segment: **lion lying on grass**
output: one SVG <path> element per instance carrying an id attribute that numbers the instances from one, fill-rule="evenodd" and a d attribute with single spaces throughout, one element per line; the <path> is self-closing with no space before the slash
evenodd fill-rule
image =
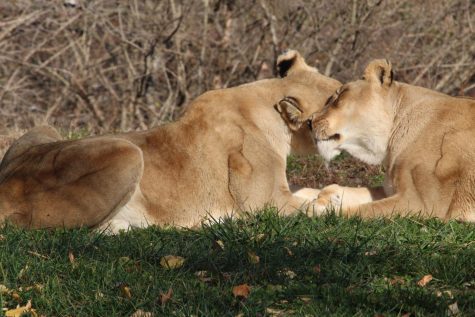
<path id="1" fill-rule="evenodd" d="M 386 172 L 384 187 L 375 189 L 342 187 L 338 185 L 329 185 L 320 192 L 318 202 L 321 211 L 330 205 L 341 210 L 344 215 L 358 215 L 365 217 L 416 214 L 426 217 L 433 216 L 444 219 L 475 220 L 475 129 L 475 100 L 469 98 L 453 97 L 431 90 L 394 81 L 391 64 L 384 60 L 375 60 L 367 66 L 363 79 L 341 86 L 327 103 L 322 111 L 316 113 L 311 121 L 311 125 L 319 152 L 329 161 L 343 150 L 367 163 L 384 165 Z"/>
<path id="2" fill-rule="evenodd" d="M 234 211 L 262 208 L 268 203 L 272 203 L 286 214 L 312 207 L 318 190 L 304 189 L 292 194 L 286 179 L 286 159 L 292 148 L 296 152 L 315 152 L 312 138 L 305 124 L 310 115 L 321 108 L 330 94 L 340 86 L 339 82 L 320 74 L 315 68 L 308 66 L 296 51 L 290 51 L 278 57 L 278 69 L 282 78 L 259 81 L 232 88 L 207 92 L 191 103 L 184 116 L 176 122 L 158 127 L 148 131 L 88 138 L 70 141 L 62 140 L 57 131 L 48 126 L 35 128 L 16 141 L 6 154 L 0 166 L 0 221 L 8 220 L 18 225 L 29 228 L 60 227 L 107 227 L 113 232 L 133 226 L 143 227 L 152 224 L 169 224 L 188 227 L 198 224 L 208 215 L 217 219 Z M 289 100 L 278 101 L 287 95 L 297 96 L 312 107 L 296 107 Z"/>

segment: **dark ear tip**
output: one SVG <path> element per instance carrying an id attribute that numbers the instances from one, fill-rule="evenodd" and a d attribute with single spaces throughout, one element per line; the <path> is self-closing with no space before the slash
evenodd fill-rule
<path id="1" fill-rule="evenodd" d="M 287 76 L 288 71 L 291 67 L 294 62 L 294 59 L 289 59 L 291 60 L 284 60 L 280 62 L 277 66 L 277 70 L 280 77 L 283 78 Z"/>

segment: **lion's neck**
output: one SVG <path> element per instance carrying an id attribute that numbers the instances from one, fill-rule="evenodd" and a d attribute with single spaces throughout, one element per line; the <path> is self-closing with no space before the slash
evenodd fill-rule
<path id="1" fill-rule="evenodd" d="M 424 99 L 430 100 L 436 94 L 440 95 L 440 93 L 424 88 L 397 82 L 395 82 L 396 88 L 393 95 L 391 97 L 393 113 L 393 125 L 388 145 L 388 164 L 392 164 L 402 152 L 407 145 L 415 140 L 421 132 L 431 120 L 431 113 L 427 107 L 420 107 L 425 103 Z"/>

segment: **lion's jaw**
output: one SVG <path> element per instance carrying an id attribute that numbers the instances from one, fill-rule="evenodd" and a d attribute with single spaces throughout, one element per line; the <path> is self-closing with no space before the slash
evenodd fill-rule
<path id="1" fill-rule="evenodd" d="M 339 147 L 340 150 L 345 150 L 351 155 L 368 164 L 376 165 L 381 164 L 385 157 L 386 157 L 389 138 L 389 132 L 383 131 L 379 129 L 369 129 L 354 137 L 347 138 Z"/>
<path id="2" fill-rule="evenodd" d="M 383 110 L 385 109 L 379 105 L 368 111 L 357 113 L 346 122 L 339 121 L 338 128 L 326 129 L 329 126 L 336 126 L 327 124 L 320 124 L 321 129 L 315 132 L 315 140 L 320 155 L 328 162 L 339 154 L 344 151 L 366 163 L 376 165 L 382 162 L 386 156 L 390 136 L 392 127 L 392 120 L 390 114 Z"/>

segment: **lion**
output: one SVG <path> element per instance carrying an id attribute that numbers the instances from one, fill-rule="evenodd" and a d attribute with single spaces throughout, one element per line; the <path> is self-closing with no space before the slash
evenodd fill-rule
<path id="1" fill-rule="evenodd" d="M 386 60 L 374 60 L 366 68 L 362 79 L 341 86 L 327 102 L 323 109 L 312 116 L 310 126 L 319 152 L 328 162 L 343 150 L 353 156 L 369 164 L 382 164 L 386 172 L 384 185 L 378 188 L 351 188 L 334 184 L 323 188 L 318 197 L 319 214 L 327 207 L 340 208 L 342 214 L 348 216 L 356 215 L 366 218 L 381 216 L 386 217 L 396 215 L 418 215 L 422 217 L 435 217 L 446 220 L 453 219 L 468 221 L 475 221 L 475 143 L 470 141 L 475 137 L 475 99 L 459 97 L 453 97 L 428 89 L 399 82 L 394 80 L 391 63 Z"/>
<path id="2" fill-rule="evenodd" d="M 305 124 L 312 114 L 323 107 L 326 100 L 341 83 L 321 74 L 316 68 L 309 66 L 297 51 L 292 50 L 278 56 L 277 67 L 280 78 L 262 80 L 231 88 L 206 92 L 190 103 L 180 120 L 145 131 L 93 137 L 76 140 L 63 140 L 55 129 L 49 126 L 36 127 L 15 142 L 7 152 L 0 166 L 0 219 L 27 228 L 81 227 L 106 228 L 113 233 L 132 227 L 145 227 L 149 225 L 170 225 L 180 227 L 192 227 L 198 225 L 205 219 L 218 219 L 234 213 L 262 208 L 270 203 L 286 214 L 313 209 L 318 189 L 305 188 L 292 192 L 286 178 L 286 159 L 291 152 L 306 154 L 316 152 L 311 134 Z M 312 105 L 308 108 L 295 106 L 292 98 L 280 100 L 287 95 L 297 96 Z"/>

